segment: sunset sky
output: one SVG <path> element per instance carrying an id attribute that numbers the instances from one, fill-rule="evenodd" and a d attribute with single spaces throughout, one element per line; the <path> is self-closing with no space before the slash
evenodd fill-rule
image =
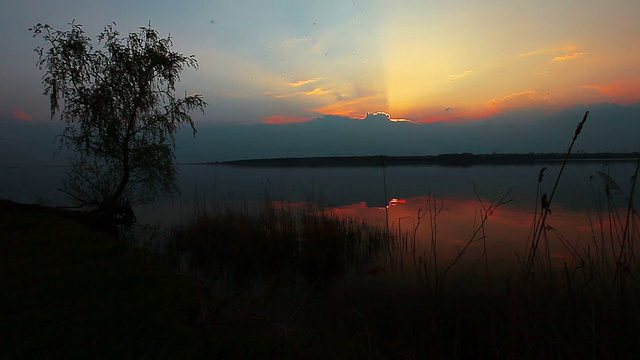
<path id="1" fill-rule="evenodd" d="M 218 123 L 270 123 L 301 122 L 329 115 L 363 119 L 367 113 L 386 112 L 391 119 L 404 119 L 416 122 L 452 121 L 465 122 L 524 113 L 554 114 L 576 106 L 605 103 L 631 105 L 640 101 L 640 2 L 635 0 L 582 1 L 516 0 L 462 1 L 339 1 L 321 0 L 285 1 L 152 1 L 4 0 L 0 6 L 0 37 L 3 50 L 0 56 L 0 119 L 33 122 L 49 120 L 47 99 L 42 95 L 41 72 L 34 66 L 37 58 L 32 49 L 43 42 L 32 37 L 27 28 L 39 22 L 64 30 L 73 18 L 91 35 L 97 34 L 107 23 L 114 22 L 122 33 L 130 32 L 149 22 L 163 35 L 171 34 L 177 51 L 195 55 L 200 65 L 199 71 L 188 70 L 183 73 L 180 91 L 202 94 L 209 104 L 205 115 L 193 114 L 199 124 Z"/>

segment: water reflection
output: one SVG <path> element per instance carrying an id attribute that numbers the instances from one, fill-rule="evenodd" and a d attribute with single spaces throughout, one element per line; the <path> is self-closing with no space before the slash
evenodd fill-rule
<path id="1" fill-rule="evenodd" d="M 463 168 L 431 166 L 405 166 L 385 168 L 386 188 L 382 168 L 252 168 L 225 166 L 179 166 L 181 195 L 152 205 L 136 208 L 139 221 L 143 223 L 177 224 L 189 219 L 196 210 L 256 204 L 269 200 L 291 203 L 320 202 L 339 216 L 357 218 L 366 222 L 386 227 L 387 223 L 393 231 L 411 232 L 416 225 L 418 210 L 426 210 L 431 194 L 443 208 L 437 219 L 437 236 L 441 257 L 451 259 L 475 231 L 481 214 L 482 205 L 479 199 L 486 205 L 509 190 L 511 202 L 499 208 L 487 221 L 485 231 L 489 257 L 493 263 L 513 261 L 516 252 L 521 254 L 528 238 L 539 194 L 549 193 L 560 169 L 559 165 L 549 165 L 537 196 L 536 188 L 540 165 L 503 166 L 479 166 Z M 607 206 L 604 190 L 608 179 L 614 179 L 616 183 L 613 206 L 623 207 L 630 187 L 629 179 L 634 170 L 634 163 L 606 163 L 572 163 L 566 167 L 551 208 L 553 212 L 548 219 L 548 225 L 578 246 L 584 246 L 593 241 L 592 228 L 597 206 Z M 15 168 L 0 168 L 0 197 L 22 202 L 42 202 L 52 205 L 64 205 L 66 200 L 59 190 L 65 169 L 50 167 L 19 167 Z M 549 239 L 551 255 L 558 263 L 567 258 L 567 252 L 553 232 Z M 428 216 L 417 230 L 417 238 L 423 243 L 432 237 Z M 482 241 L 468 248 L 470 257 L 482 254 Z M 608 233 L 595 227 L 595 234 Z M 385 196 L 391 199 L 386 207 Z"/>
<path id="2" fill-rule="evenodd" d="M 484 226 L 484 231 L 479 231 L 484 211 L 494 199 L 456 198 L 440 198 L 433 196 L 420 196 L 404 199 L 391 199 L 387 207 L 370 207 L 364 202 L 330 208 L 330 212 L 342 218 L 355 218 L 370 224 L 375 224 L 383 228 L 389 226 L 390 231 L 407 234 L 409 242 L 406 249 L 411 252 L 411 242 L 415 230 L 416 243 L 419 251 L 430 248 L 434 235 L 438 246 L 437 251 L 439 259 L 445 264 L 453 261 L 467 244 L 472 242 L 465 250 L 464 258 L 468 265 L 482 256 L 486 246 L 487 258 L 494 268 L 501 269 L 517 266 L 517 254 L 522 258 L 529 239 L 533 222 L 533 203 L 530 207 L 516 203 L 509 203 L 500 206 L 490 214 Z M 558 237 L 560 235 L 569 240 L 578 249 L 590 245 L 593 238 L 593 231 L 599 232 L 599 226 L 591 221 L 586 209 L 578 210 L 555 207 L 552 214 L 547 217 L 547 225 L 551 227 L 548 232 L 550 254 L 553 262 L 560 266 L 565 262 L 571 260 L 571 253 Z M 424 220 L 419 224 L 419 216 L 424 216 Z"/>

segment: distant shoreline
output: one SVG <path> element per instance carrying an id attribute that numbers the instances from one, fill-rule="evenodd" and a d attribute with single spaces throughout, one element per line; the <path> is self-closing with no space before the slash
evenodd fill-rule
<path id="1" fill-rule="evenodd" d="M 460 167 L 465 167 L 479 165 L 514 165 L 561 162 L 565 159 L 566 154 L 558 153 L 503 154 L 484 154 L 457 153 L 453 154 L 447 154 L 420 156 L 388 156 L 384 155 L 370 156 L 317 157 L 303 157 L 252 159 L 190 164 L 193 165 L 221 165 L 247 167 L 366 167 L 393 166 L 409 166 L 430 165 Z M 613 161 L 618 162 L 630 162 L 639 160 L 640 152 L 632 153 L 580 153 L 572 154 L 569 158 L 569 162 L 580 162 L 584 161 L 603 162 Z"/>

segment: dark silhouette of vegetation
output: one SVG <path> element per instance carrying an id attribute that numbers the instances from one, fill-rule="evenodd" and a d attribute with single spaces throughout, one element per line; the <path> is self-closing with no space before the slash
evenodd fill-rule
<path id="1" fill-rule="evenodd" d="M 207 104 L 200 95 L 175 96 L 175 86 L 184 67 L 198 68 L 194 55 L 186 56 L 171 50 L 171 37 L 163 38 L 149 26 L 141 27 L 139 32 L 123 36 L 110 24 L 98 35 L 96 46 L 85 33 L 81 25 L 72 22 L 68 31 L 55 30 L 46 24 L 38 24 L 30 29 L 36 37 L 42 37 L 46 43 L 35 49 L 39 57 L 38 66 L 46 71 L 43 77 L 44 94 L 49 96 L 52 120 L 58 112 L 66 126 L 59 136 L 60 146 L 75 150 L 71 168 L 61 190 L 79 207 L 94 209 L 111 223 L 129 224 L 135 221 L 131 205 L 150 203 L 163 195 L 177 192 L 176 171 L 174 167 L 175 133 L 185 125 L 191 127 L 195 136 L 196 131 L 189 112 L 195 109 L 203 111 Z"/>
<path id="2" fill-rule="evenodd" d="M 391 243 L 397 241 L 395 234 L 391 235 L 374 226 L 369 226 L 351 219 L 342 219 L 317 205 L 308 203 L 301 209 L 294 209 L 288 206 L 278 207 L 266 200 L 264 206 L 256 211 L 229 208 L 221 212 L 209 212 L 202 208 L 192 220 L 171 229 L 167 245 L 168 251 L 167 256 L 176 262 L 185 254 L 189 254 L 185 266 L 189 271 L 197 273 L 204 278 L 215 279 L 225 273 L 230 287 L 240 287 L 257 277 L 277 278 L 283 280 L 301 275 L 309 285 L 317 282 L 323 284 L 344 276 L 347 269 L 366 268 L 374 258 L 389 250 Z"/>
<path id="3" fill-rule="evenodd" d="M 526 154 L 508 153 L 476 154 L 468 153 L 454 153 L 450 154 L 415 156 L 389 156 L 383 155 L 369 156 L 319 157 L 252 159 L 228 161 L 215 163 L 225 165 L 262 167 L 380 167 L 383 161 L 386 166 L 397 166 L 430 165 L 464 167 L 478 165 L 506 165 L 552 163 L 562 163 L 565 159 L 566 153 L 530 153 Z M 613 153 L 609 152 L 595 153 L 574 153 L 568 161 L 635 161 L 640 153 Z"/>
<path id="4" fill-rule="evenodd" d="M 301 336 L 290 335 L 286 338 L 277 335 L 272 324 L 240 314 L 217 314 L 214 321 L 207 317 L 207 309 L 220 307 L 218 298 L 195 279 L 177 274 L 166 265 L 166 261 L 144 249 L 126 244 L 105 233 L 93 231 L 84 225 L 83 212 L 14 203 L 0 199 L 0 273 L 11 276 L 0 276 L 0 320 L 0 359 L 7 359 L 225 359 L 322 359 L 335 358 L 326 353 L 331 346 L 307 346 Z"/>

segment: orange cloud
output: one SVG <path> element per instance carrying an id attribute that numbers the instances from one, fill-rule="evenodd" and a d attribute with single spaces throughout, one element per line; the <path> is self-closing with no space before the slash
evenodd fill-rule
<path id="1" fill-rule="evenodd" d="M 352 99 L 343 100 L 312 109 L 309 110 L 315 112 L 325 114 L 338 115 L 350 117 L 358 117 L 364 115 L 373 108 L 386 108 L 384 99 L 378 95 L 374 95 L 372 96 L 365 96 Z"/>
<path id="2" fill-rule="evenodd" d="M 564 61 L 578 58 L 583 56 L 587 54 L 588 53 L 582 52 L 575 52 L 571 53 L 562 55 L 554 56 L 556 57 L 552 58 L 552 61 Z"/>
<path id="3" fill-rule="evenodd" d="M 472 74 L 475 72 L 471 70 L 468 70 L 461 73 L 455 74 L 450 75 L 449 78 L 452 80 L 456 80 Z"/>
<path id="4" fill-rule="evenodd" d="M 640 101 L 640 76 L 632 79 L 619 81 L 614 81 L 604 84 L 588 84 L 581 86 L 584 88 L 598 90 L 600 93 L 609 97 L 608 101 L 611 101 L 623 104 L 628 104 Z"/>
<path id="5" fill-rule="evenodd" d="M 304 122 L 310 120 L 310 118 L 306 117 L 291 116 L 281 115 L 275 115 L 264 118 L 262 122 L 264 123 L 273 124 L 278 124 L 293 123 Z"/>
<path id="6" fill-rule="evenodd" d="M 330 90 L 325 90 L 321 88 L 314 88 L 314 89 L 306 91 L 294 92 L 295 93 L 277 94 L 274 96 L 277 98 L 287 98 L 296 96 L 301 95 L 305 95 L 309 96 L 314 95 L 321 95 L 333 92 Z"/>
<path id="7" fill-rule="evenodd" d="M 486 102 L 486 106 L 490 112 L 495 113 L 511 109 L 524 107 L 529 106 L 532 102 L 540 100 L 537 96 L 537 91 L 533 90 L 527 90 L 519 92 L 510 94 L 500 98 L 493 98 Z"/>
<path id="8" fill-rule="evenodd" d="M 304 95 L 318 95 L 325 94 L 331 92 L 328 90 L 324 90 L 320 88 L 314 88 L 314 89 L 307 91 L 303 92 Z"/>
<path id="9" fill-rule="evenodd" d="M 309 79 L 299 80 L 289 83 L 290 86 L 298 87 L 306 84 L 315 82 L 319 80 L 321 80 L 321 78 L 312 78 L 314 79 Z"/>
<path id="10" fill-rule="evenodd" d="M 542 54 L 547 54 L 554 53 L 575 51 L 578 48 L 575 46 L 566 46 L 568 47 L 558 48 L 546 48 L 538 49 L 519 54 L 516 56 L 520 58 L 532 56 Z"/>
<path id="11" fill-rule="evenodd" d="M 24 121 L 33 121 L 33 118 L 22 111 L 18 109 L 13 109 L 12 112 L 13 115 L 16 119 Z"/>
<path id="12" fill-rule="evenodd" d="M 372 114 L 370 114 L 374 116 L 379 115 L 384 115 L 389 121 L 394 122 L 413 122 L 413 121 L 408 119 L 402 118 L 392 118 L 390 114 L 386 112 L 380 111 Z M 367 116 L 369 115 L 368 113 Z"/>

